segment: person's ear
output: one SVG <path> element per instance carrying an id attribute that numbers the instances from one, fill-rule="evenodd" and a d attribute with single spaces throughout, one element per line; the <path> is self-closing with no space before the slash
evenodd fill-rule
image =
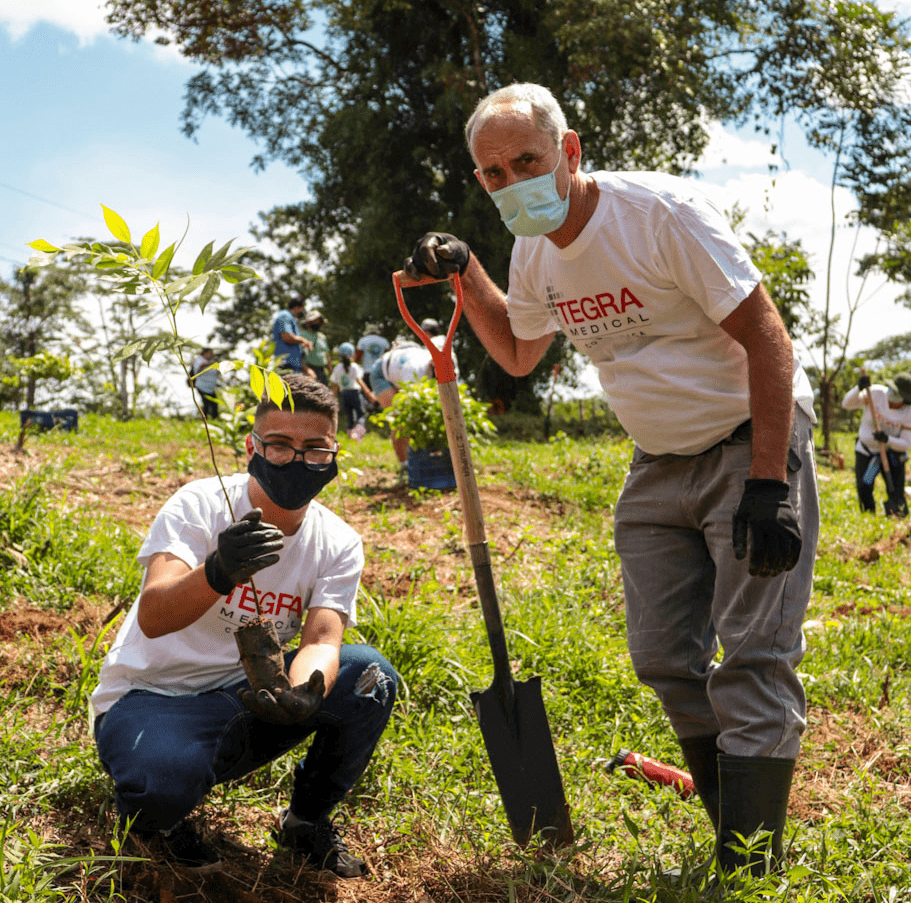
<path id="1" fill-rule="evenodd" d="M 581 165 L 581 144 L 578 134 L 573 130 L 568 130 L 563 138 L 563 148 L 568 157 L 569 167 L 570 174 L 577 172 Z"/>

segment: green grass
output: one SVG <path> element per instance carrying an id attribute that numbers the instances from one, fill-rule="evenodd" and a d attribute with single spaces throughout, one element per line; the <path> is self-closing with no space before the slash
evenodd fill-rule
<path id="1" fill-rule="evenodd" d="M 471 569 L 461 549 L 461 517 L 435 493 L 392 493 L 394 466 L 388 441 L 371 433 L 359 444 L 345 442 L 344 480 L 326 491 L 325 501 L 345 517 L 369 508 L 372 532 L 366 556 L 383 573 L 404 573 L 404 589 L 387 596 L 377 584 L 363 586 L 359 627 L 349 637 L 373 642 L 395 663 L 404 681 L 391 726 L 366 776 L 342 810 L 357 826 L 356 840 L 371 850 L 375 877 L 356 890 L 313 891 L 312 899 L 472 901 L 691 901 L 705 898 L 695 867 L 712 851 L 708 823 L 697 803 L 607 772 L 605 762 L 621 745 L 681 766 L 681 756 L 657 700 L 635 680 L 626 652 L 619 565 L 612 543 L 612 514 L 631 448 L 627 440 L 555 437 L 550 443 L 494 442 L 474 452 L 481 490 L 519 498 L 508 524 L 487 517 L 510 652 L 519 680 L 539 673 L 577 834 L 576 848 L 556 854 L 534 843 L 524 851 L 512 844 L 468 695 L 490 685 L 492 668 L 480 614 L 464 593 Z M 152 421 L 123 424 L 87 416 L 78 434 L 29 436 L 24 459 L 11 456 L 18 430 L 12 415 L 0 414 L 0 439 L 8 486 L 0 495 L 0 619 L 33 609 L 59 619 L 56 630 L 2 641 L 0 760 L 0 901 L 159 900 L 151 888 L 126 881 L 138 867 L 114 856 L 110 790 L 85 727 L 84 705 L 113 632 L 101 633 L 100 616 L 137 592 L 140 573 L 134 561 L 142 530 L 178 481 L 208 473 L 207 455 L 196 423 Z M 911 730 L 908 725 L 910 632 L 908 524 L 858 513 L 851 471 L 821 469 L 822 531 L 803 665 L 811 717 L 792 797 L 787 874 L 731 889 L 727 900 L 849 901 L 855 903 L 907 900 L 911 881 Z M 290 755 L 245 780 L 215 790 L 204 807 L 207 820 L 236 841 L 269 854 L 264 830 L 290 787 Z M 126 506 L 112 484 L 89 505 L 74 487 L 115 465 L 118 485 L 132 485 Z M 403 530 L 432 528 L 426 546 L 406 562 L 396 542 Z M 265 861 L 251 868 L 263 898 L 282 874 Z M 681 864 L 695 875 L 689 883 L 672 889 L 660 871 Z"/>

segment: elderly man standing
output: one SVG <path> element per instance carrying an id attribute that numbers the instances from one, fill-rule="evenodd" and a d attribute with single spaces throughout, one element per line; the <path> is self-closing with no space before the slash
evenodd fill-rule
<path id="1" fill-rule="evenodd" d="M 796 669 L 804 650 L 802 624 L 811 589 L 819 515 L 812 447 L 812 398 L 808 381 L 795 359 L 789 337 L 756 269 L 719 211 L 688 181 L 660 173 L 582 172 L 582 146 L 551 93 L 540 85 L 517 84 L 484 97 L 467 123 L 466 136 L 478 179 L 515 236 L 507 294 L 495 285 L 465 242 L 449 234 L 427 233 L 404 265 L 411 275 L 462 274 L 466 318 L 491 355 L 510 375 L 527 375 L 543 357 L 557 329 L 597 365 L 607 398 L 636 445 L 613 525 L 624 581 L 629 649 L 638 678 L 657 692 L 672 725 L 715 831 L 718 866 L 724 874 L 743 867 L 756 874 L 765 869 L 764 849 L 740 854 L 741 839 L 761 830 L 773 864 L 779 860 L 792 775 L 805 723 L 805 695 Z"/>

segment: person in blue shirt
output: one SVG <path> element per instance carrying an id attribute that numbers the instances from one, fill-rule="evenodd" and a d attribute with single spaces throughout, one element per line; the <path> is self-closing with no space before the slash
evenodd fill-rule
<path id="1" fill-rule="evenodd" d="M 301 335 L 298 320 L 306 306 L 302 298 L 295 298 L 289 303 L 288 307 L 277 315 L 272 325 L 272 339 L 275 346 L 274 355 L 278 358 L 283 358 L 283 363 L 285 367 L 298 372 L 302 371 L 302 350 L 310 350 L 314 344 L 308 339 Z"/>

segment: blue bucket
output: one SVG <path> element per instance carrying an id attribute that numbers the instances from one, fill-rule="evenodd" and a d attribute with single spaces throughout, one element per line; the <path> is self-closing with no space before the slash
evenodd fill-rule
<path id="1" fill-rule="evenodd" d="M 456 480 L 449 451 L 413 450 L 409 448 L 407 461 L 408 467 L 408 478 L 409 486 L 416 488 L 445 489 L 451 489 L 456 487 Z"/>

